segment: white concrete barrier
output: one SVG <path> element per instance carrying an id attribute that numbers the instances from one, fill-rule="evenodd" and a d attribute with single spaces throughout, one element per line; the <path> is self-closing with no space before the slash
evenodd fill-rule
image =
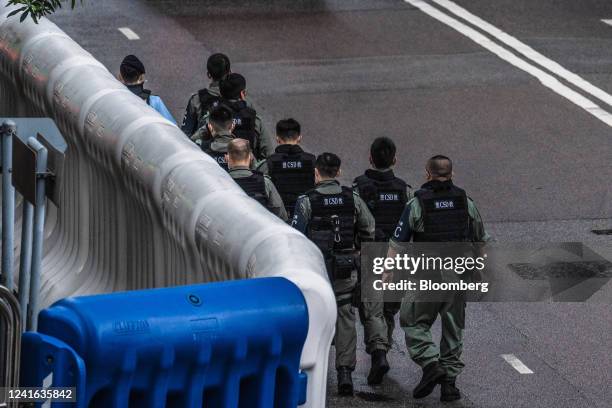
<path id="1" fill-rule="evenodd" d="M 300 366 L 308 375 L 308 407 L 324 407 L 328 356 L 336 318 L 335 299 L 327 277 L 321 253 L 312 243 L 244 194 L 228 175 L 174 126 L 120 84 L 106 68 L 50 21 L 42 18 L 37 26 L 29 19 L 20 24 L 18 16 L 7 18 L 10 9 L 0 0 L 0 117 L 48 116 L 55 120 L 68 144 L 59 209 L 50 208 L 45 231 L 46 240 L 41 295 L 42 307 L 68 296 L 243 278 L 283 276 L 298 285 L 306 297 L 309 313 L 309 331 Z"/>

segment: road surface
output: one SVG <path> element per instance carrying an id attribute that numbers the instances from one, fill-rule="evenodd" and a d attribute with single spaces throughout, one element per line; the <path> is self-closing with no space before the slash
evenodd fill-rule
<path id="1" fill-rule="evenodd" d="M 448 154 L 455 162 L 456 183 L 466 188 L 479 207 L 490 233 L 499 241 L 579 241 L 589 243 L 612 259 L 611 237 L 590 232 L 612 228 L 612 121 L 609 116 L 612 88 L 612 26 L 601 20 L 612 19 L 612 2 L 604 0 L 510 0 L 404 1 L 398 0 L 224 1 L 108 0 L 88 3 L 74 12 L 63 10 L 51 19 L 115 73 L 124 55 L 136 53 L 147 66 L 148 87 L 161 96 L 179 121 L 190 94 L 205 85 L 205 60 L 213 51 L 229 54 L 235 71 L 247 76 L 249 94 L 270 131 L 278 119 L 293 116 L 303 124 L 305 147 L 315 153 L 335 151 L 344 159 L 343 182 L 349 182 L 367 167 L 369 143 L 376 136 L 389 136 L 397 140 L 399 157 L 397 172 L 415 187 L 423 183 L 425 159 L 435 154 Z M 452 406 L 481 407 L 609 407 L 612 402 L 612 290 L 609 285 L 594 297 L 602 303 L 574 304 L 469 304 L 464 355 L 466 368 L 458 383 L 466 398 Z M 416 403 L 410 393 L 421 373 L 408 359 L 400 329 L 389 357 L 393 368 L 383 386 L 368 387 L 365 380 L 370 362 L 361 345 L 355 382 L 358 393 L 353 399 L 336 397 L 334 370 L 329 368 L 329 407 L 439 407 L 438 392 Z M 506 361 L 515 356 L 531 373 Z"/>

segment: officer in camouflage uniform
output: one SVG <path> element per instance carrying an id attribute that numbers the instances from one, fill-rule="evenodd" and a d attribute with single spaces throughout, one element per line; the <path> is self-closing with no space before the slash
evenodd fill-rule
<path id="1" fill-rule="evenodd" d="M 300 145 L 302 139 L 301 126 L 294 118 L 278 121 L 276 128 L 276 137 L 278 144 L 273 154 L 259 164 L 258 170 L 265 174 L 268 174 L 277 188 L 283 200 L 289 217 L 292 218 L 296 201 L 299 196 L 314 188 L 315 181 L 314 168 L 316 157 L 312 154 L 305 152 Z"/>
<path id="2" fill-rule="evenodd" d="M 185 113 L 181 129 L 187 136 L 191 137 L 198 129 L 200 119 L 206 115 L 212 107 L 219 103 L 220 99 L 219 82 L 230 74 L 231 70 L 229 58 L 225 54 L 217 53 L 210 56 L 207 61 L 207 75 L 211 82 L 207 88 L 204 88 L 195 93 L 190 98 Z"/>
<path id="3" fill-rule="evenodd" d="M 252 158 L 251 149 L 247 140 L 237 138 L 231 140 L 227 146 L 226 162 L 229 168 L 229 174 L 234 180 L 246 193 L 284 221 L 287 222 L 287 214 L 282 200 L 270 178 L 259 172 L 250 170 L 250 165 Z"/>
<path id="4" fill-rule="evenodd" d="M 460 359 L 463 347 L 463 331 L 465 327 L 465 311 L 466 303 L 461 293 L 456 293 L 447 302 L 410 302 L 404 299 L 400 312 L 400 324 L 405 333 L 407 347 L 412 360 L 423 368 L 422 379 L 413 392 L 414 398 L 422 398 L 430 394 L 439 382 L 441 385 L 441 401 L 453 401 L 461 398 L 460 392 L 456 385 L 456 379 L 465 365 Z M 389 257 L 394 257 L 402 248 L 402 243 L 411 241 L 416 242 L 485 242 L 488 238 L 479 213 L 473 201 L 466 195 L 465 191 L 454 185 L 452 181 L 452 162 L 447 156 L 438 155 L 429 159 L 426 168 L 427 182 L 415 193 L 415 197 L 408 202 L 390 242 Z M 431 327 L 440 314 L 442 326 L 442 336 L 439 348 L 432 340 Z M 393 273 L 385 273 L 382 281 L 390 281 Z M 437 205 L 443 201 L 446 205 Z"/>
<path id="5" fill-rule="evenodd" d="M 371 144 L 369 161 L 373 168 L 366 170 L 364 174 L 356 178 L 353 183 L 353 187 L 368 206 L 376 221 L 375 242 L 388 242 L 391 237 L 401 215 L 410 196 L 411 186 L 401 179 L 395 176 L 393 169 L 396 163 L 396 144 L 388 137 L 379 137 Z M 395 326 L 395 316 L 400 308 L 400 302 L 385 302 L 383 309 L 387 327 L 388 344 L 393 344 L 393 333 Z"/>
<path id="6" fill-rule="evenodd" d="M 228 170 L 226 156 L 228 143 L 235 138 L 233 132 L 234 126 L 232 110 L 224 105 L 218 105 L 212 109 L 207 124 L 207 130 L 213 137 L 203 141 L 200 146 L 202 150 L 213 158 L 223 169 Z"/>
<path id="7" fill-rule="evenodd" d="M 335 340 L 336 358 L 336 367 L 338 374 L 338 391 L 340 395 L 353 395 L 352 373 L 356 365 L 356 343 L 355 312 L 352 305 L 353 294 L 357 281 L 354 271 L 355 267 L 355 257 L 360 247 L 361 242 L 373 240 L 375 227 L 374 218 L 361 198 L 350 188 L 341 186 L 335 178 L 339 175 L 341 162 L 339 157 L 332 153 L 324 153 L 317 157 L 315 165 L 315 188 L 298 198 L 292 223 L 294 227 L 309 237 L 321 250 L 325 259 L 328 273 L 336 296 L 338 311 Z M 363 304 L 365 323 L 365 339 L 368 353 L 372 355 L 372 366 L 368 379 L 378 384 L 389 368 L 385 356 L 388 348 L 385 323 L 380 302 Z"/>
<path id="8" fill-rule="evenodd" d="M 236 137 L 248 140 L 252 148 L 254 156 L 256 160 L 263 160 L 269 156 L 273 151 L 272 143 L 269 139 L 269 136 L 265 130 L 262 120 L 255 110 L 246 100 L 246 80 L 242 75 L 235 73 L 231 73 L 225 79 L 221 81 L 219 86 L 221 97 L 221 103 L 228 107 L 232 110 L 234 119 L 234 128 L 233 132 Z M 199 121 L 199 128 L 191 138 L 194 142 L 205 141 L 210 138 L 207 127 L 208 115 L 206 115 Z"/>

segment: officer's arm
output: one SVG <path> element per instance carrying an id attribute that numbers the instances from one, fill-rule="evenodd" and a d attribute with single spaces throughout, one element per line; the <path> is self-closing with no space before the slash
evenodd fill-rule
<path id="1" fill-rule="evenodd" d="M 273 154 L 274 150 L 273 143 L 260 117 L 256 115 L 256 130 L 259 135 L 257 150 L 257 159 L 261 160 L 266 158 Z"/>
<path id="2" fill-rule="evenodd" d="M 413 197 L 414 199 L 414 192 L 412 188 L 412 186 L 407 184 L 406 190 L 407 196 L 408 201 L 410 201 Z"/>
<path id="3" fill-rule="evenodd" d="M 311 212 L 310 201 L 307 196 L 300 196 L 296 203 L 294 215 L 291 224 L 292 227 L 305 234 L 306 234 L 309 222 L 311 216 Z"/>
<path id="4" fill-rule="evenodd" d="M 288 221 L 288 217 L 283 201 L 274 185 L 270 179 L 266 177 L 265 181 L 266 193 L 271 211 L 281 219 L 286 222 Z"/>
<path id="5" fill-rule="evenodd" d="M 373 216 L 364 201 L 356 194 L 354 194 L 357 216 L 357 234 L 358 240 L 356 243 L 359 248 L 361 242 L 373 241 L 375 236 L 375 220 Z"/>
<path id="6" fill-rule="evenodd" d="M 267 162 L 267 159 L 259 161 L 256 165 L 256 170 L 260 172 L 265 175 L 267 175 L 269 174 L 269 170 Z"/>
<path id="7" fill-rule="evenodd" d="M 490 236 L 488 234 L 485 230 L 483 221 L 479 212 L 475 204 L 471 198 L 468 198 L 468 209 L 472 225 L 471 226 L 475 242 L 486 242 L 490 240 Z"/>
<path id="8" fill-rule="evenodd" d="M 181 127 L 181 130 L 188 136 L 192 136 L 196 130 L 197 124 L 197 116 L 194 108 L 192 102 L 194 98 L 197 94 L 194 94 L 190 99 L 186 108 Z"/>
<path id="9" fill-rule="evenodd" d="M 204 139 L 204 131 L 205 127 L 203 127 L 198 129 L 191 135 L 190 140 L 199 145 L 201 145 Z"/>
<path id="10" fill-rule="evenodd" d="M 391 238 L 389 243 L 390 251 L 393 250 L 395 254 L 402 246 L 402 242 L 403 243 L 409 242 L 412 238 L 413 230 L 412 212 L 412 208 L 414 201 L 413 199 L 407 203 Z"/>

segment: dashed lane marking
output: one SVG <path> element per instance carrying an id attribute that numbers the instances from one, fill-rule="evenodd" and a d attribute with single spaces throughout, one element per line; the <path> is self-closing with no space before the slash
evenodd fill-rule
<path id="1" fill-rule="evenodd" d="M 117 29 L 129 40 L 139 40 L 140 38 L 135 32 L 128 27 L 122 27 Z"/>
<path id="2" fill-rule="evenodd" d="M 512 354 L 502 354 L 501 357 L 507 362 L 517 371 L 521 374 L 534 374 L 534 372 L 528 367 L 519 359 L 514 355 Z"/>

